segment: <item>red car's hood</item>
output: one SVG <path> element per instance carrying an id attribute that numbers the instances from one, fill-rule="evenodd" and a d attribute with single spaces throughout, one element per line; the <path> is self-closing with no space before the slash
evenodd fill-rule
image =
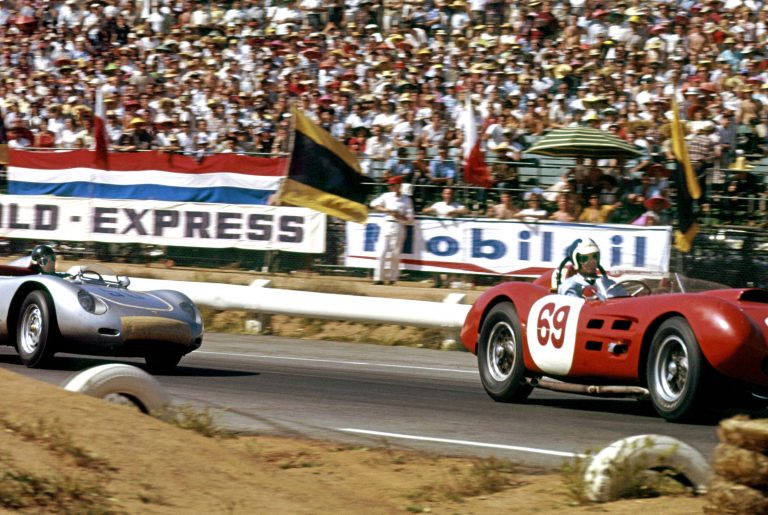
<path id="1" fill-rule="evenodd" d="M 718 297 L 728 300 L 752 303 L 760 303 L 768 305 L 768 290 L 757 288 L 744 288 L 740 289 L 732 289 L 710 290 L 702 293 L 708 296 Z"/>

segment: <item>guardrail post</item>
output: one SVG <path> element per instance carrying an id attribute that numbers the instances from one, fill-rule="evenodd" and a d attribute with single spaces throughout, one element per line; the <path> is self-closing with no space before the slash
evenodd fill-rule
<path id="1" fill-rule="evenodd" d="M 455 350 L 463 348 L 459 340 L 460 329 L 446 329 L 442 332 L 444 333 L 444 338 L 441 343 L 441 348 L 445 350 Z M 453 304 L 461 304 L 465 302 L 466 298 L 466 294 L 462 293 L 451 293 L 444 298 L 442 303 Z"/>
<path id="2" fill-rule="evenodd" d="M 269 334 L 271 331 L 271 321 L 272 315 L 263 313 L 249 312 L 244 323 L 244 330 L 250 334 Z M 271 285 L 271 280 L 267 279 L 256 279 L 248 286 L 255 289 L 266 288 Z M 259 295 L 258 290 L 252 294 Z"/>

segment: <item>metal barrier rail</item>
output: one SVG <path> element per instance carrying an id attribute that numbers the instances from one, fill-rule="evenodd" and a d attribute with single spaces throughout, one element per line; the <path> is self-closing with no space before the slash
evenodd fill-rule
<path id="1" fill-rule="evenodd" d="M 471 306 L 459 304 L 464 296 L 460 294 L 449 295 L 444 302 L 438 302 L 311 292 L 268 288 L 269 280 L 256 280 L 249 286 L 204 282 L 191 282 L 138 278 L 131 278 L 131 290 L 144 291 L 170 289 L 182 292 L 199 305 L 221 310 L 244 310 L 261 314 L 274 314 L 365 323 L 387 324 L 451 330 L 459 330 Z"/>

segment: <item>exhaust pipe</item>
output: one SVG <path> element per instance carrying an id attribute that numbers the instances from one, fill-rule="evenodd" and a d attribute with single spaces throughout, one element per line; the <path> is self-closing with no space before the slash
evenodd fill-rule
<path id="1" fill-rule="evenodd" d="M 541 388 L 554 391 L 604 397 L 626 397 L 640 399 L 646 399 L 650 396 L 647 388 L 635 386 L 595 385 L 588 385 L 574 384 L 544 379 L 528 378 L 527 383 L 536 388 Z"/>

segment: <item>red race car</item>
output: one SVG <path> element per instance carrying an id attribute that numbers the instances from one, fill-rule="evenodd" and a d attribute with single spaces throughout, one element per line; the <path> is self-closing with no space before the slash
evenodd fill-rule
<path id="1" fill-rule="evenodd" d="M 467 349 L 477 355 L 482 385 L 496 402 L 523 402 L 535 387 L 581 394 L 649 398 L 658 413 L 668 421 L 685 421 L 696 417 L 719 400 L 732 405 L 738 398 L 761 404 L 768 393 L 768 290 L 753 288 L 734 289 L 712 282 L 688 278 L 676 273 L 652 280 L 620 280 L 602 296 L 585 290 L 586 298 L 552 293 L 550 271 L 533 282 L 509 282 L 500 284 L 483 293 L 471 307 L 461 332 L 461 340 Z"/>

